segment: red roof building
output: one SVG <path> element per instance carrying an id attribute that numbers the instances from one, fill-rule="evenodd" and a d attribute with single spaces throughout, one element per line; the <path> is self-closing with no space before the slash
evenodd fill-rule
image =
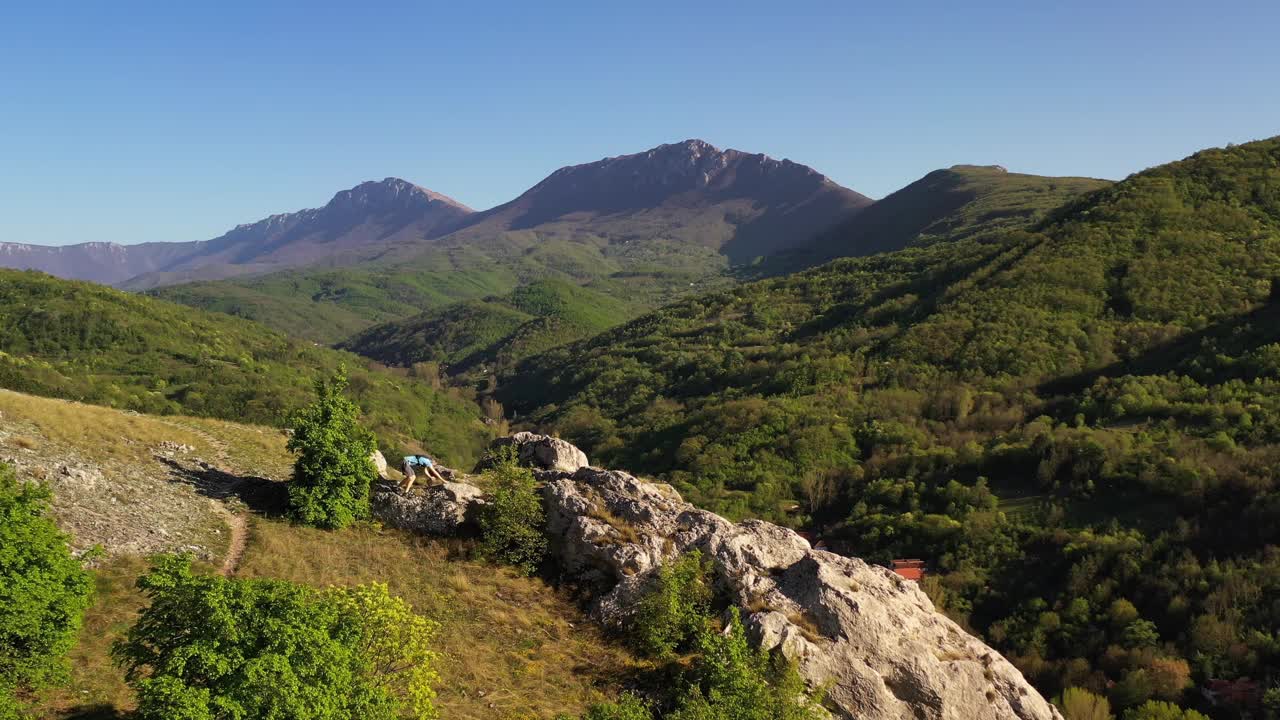
<path id="1" fill-rule="evenodd" d="M 925 576 L 926 572 L 925 568 L 926 564 L 924 560 L 918 559 L 894 559 L 891 564 L 891 569 L 900 576 L 906 579 L 919 582 Z"/>

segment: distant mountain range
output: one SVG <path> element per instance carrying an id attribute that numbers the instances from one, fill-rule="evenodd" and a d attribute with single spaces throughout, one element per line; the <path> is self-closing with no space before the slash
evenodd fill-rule
<path id="1" fill-rule="evenodd" d="M 456 247 L 484 241 L 506 233 L 527 231 L 558 236 L 567 229 L 619 244 L 656 240 L 700 244 L 739 262 L 802 243 L 824 228 L 872 203 L 869 198 L 840 186 L 809 167 L 760 155 L 720 149 L 698 139 L 560 169 L 512 201 L 479 214 L 453 199 L 397 178 L 365 183 L 339 193 L 324 207 L 271 216 L 207 241 L 129 245 L 90 243 L 60 247 L 0 242 L 0 267 L 35 269 L 66 278 L 83 279 L 135 289 L 246 276 L 315 265 L 342 267 L 377 259 L 406 259 L 434 246 Z"/>
<path id="2" fill-rule="evenodd" d="M 254 223 L 241 225 L 219 237 L 207 241 L 126 245 L 95 242 L 57 247 L 0 242 L 0 267 L 40 270 L 60 277 L 141 288 L 200 279 L 214 279 L 301 266 L 351 253 L 356 254 L 362 248 L 407 237 L 426 239 L 439 236 L 473 213 L 471 209 L 447 197 L 396 178 L 388 178 L 380 182 L 366 182 L 338 193 L 324 207 L 274 215 Z"/>

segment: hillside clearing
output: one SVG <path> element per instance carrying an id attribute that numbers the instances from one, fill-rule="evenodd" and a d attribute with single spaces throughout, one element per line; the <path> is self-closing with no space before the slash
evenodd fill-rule
<path id="1" fill-rule="evenodd" d="M 440 622 L 441 679 L 437 707 L 445 718 L 550 718 L 561 712 L 578 712 L 600 697 L 616 694 L 617 687 L 639 667 L 630 654 L 589 622 L 566 592 L 478 560 L 470 542 L 430 540 L 368 524 L 333 533 L 300 527 L 266 513 L 292 466 L 281 431 L 197 418 L 146 416 L 0 390 L 0 452 L 25 479 L 48 482 L 55 492 L 55 516 L 81 550 L 99 543 L 107 554 L 94 568 L 97 593 L 71 657 L 71 683 L 29 698 L 34 716 L 45 718 L 114 718 L 133 707 L 132 694 L 109 656 L 110 645 L 126 631 L 144 600 L 133 584 L 146 569 L 146 553 L 194 549 L 209 572 L 222 571 L 244 577 L 275 577 L 322 587 L 380 581 L 411 603 L 416 611 Z M 227 521 L 232 518 L 247 529 L 242 550 Z"/>

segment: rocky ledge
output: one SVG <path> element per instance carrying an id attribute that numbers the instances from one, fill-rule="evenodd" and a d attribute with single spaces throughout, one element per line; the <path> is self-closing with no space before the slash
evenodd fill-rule
<path id="1" fill-rule="evenodd" d="M 795 532 L 760 520 L 736 523 L 688 504 L 672 486 L 641 481 L 626 473 L 583 466 L 565 470 L 586 455 L 557 439 L 554 453 L 539 453 L 524 446 L 553 447 L 552 439 L 527 433 L 501 441 L 517 447 L 518 456 L 540 471 L 551 549 L 564 572 L 597 591 L 594 612 L 604 624 L 624 624 L 650 574 L 664 563 L 696 548 L 711 560 L 716 583 L 741 611 L 746 627 L 762 646 L 779 649 L 798 664 L 802 674 L 813 684 L 825 686 L 838 717 L 869 720 L 1061 720 L 1061 716 L 1006 659 L 938 612 L 920 588 L 881 567 L 813 548 Z M 425 532 L 446 534 L 465 529 L 484 496 L 477 487 L 451 482 L 400 502 L 375 492 L 375 511 L 389 523 Z"/>

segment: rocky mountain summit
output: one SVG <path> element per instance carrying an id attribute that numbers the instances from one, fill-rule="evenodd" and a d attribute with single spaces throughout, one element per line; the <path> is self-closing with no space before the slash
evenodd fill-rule
<path id="1" fill-rule="evenodd" d="M 0 267 L 38 270 L 62 277 L 87 280 L 137 289 L 190 280 L 213 279 L 292 268 L 361 251 L 368 247 L 403 240 L 422 241 L 443 235 L 457 226 L 473 210 L 450 198 L 395 177 L 378 181 L 369 181 L 339 192 L 322 207 L 272 215 L 256 222 L 243 224 L 216 238 L 196 242 L 148 243 L 133 245 L 93 242 L 58 247 L 15 243 L 0 243 Z"/>
<path id="2" fill-rule="evenodd" d="M 870 198 L 837 184 L 812 168 L 795 162 L 731 149 L 722 150 L 702 140 L 693 139 L 658 146 L 646 151 L 560 168 L 514 200 L 470 217 L 455 239 L 489 237 L 508 231 L 536 230 L 542 234 L 560 231 L 567 224 L 579 232 L 589 232 L 619 243 L 672 239 L 713 248 L 736 263 L 803 243 L 822 230 L 873 203 Z"/>
<path id="3" fill-rule="evenodd" d="M 738 607 L 753 638 L 767 648 L 777 648 L 796 661 L 804 678 L 825 688 L 839 718 L 868 720 L 1061 720 L 1061 716 L 1006 659 L 937 611 L 920 588 L 881 567 L 813 548 L 797 532 L 754 519 L 736 523 L 688 504 L 671 486 L 642 481 L 624 472 L 589 467 L 582 452 L 565 441 L 527 433 L 498 441 L 499 446 L 514 446 L 520 460 L 534 467 L 542 482 L 548 534 L 554 555 L 564 573 L 594 591 L 594 615 L 607 626 L 624 624 L 652 574 L 660 565 L 696 548 L 711 560 L 717 587 Z M 484 497 L 479 487 L 452 482 L 403 496 L 387 482 L 374 489 L 374 513 L 389 524 L 433 535 L 471 532 L 475 514 Z"/>
<path id="4" fill-rule="evenodd" d="M 480 213 L 449 197 L 395 177 L 365 182 L 341 191 L 322 207 L 278 214 L 241 225 L 214 239 L 194 242 L 163 242 L 132 245 L 92 242 L 57 247 L 23 243 L 0 243 L 0 267 L 38 270 L 64 278 L 87 280 L 138 290 L 197 281 L 223 280 L 312 266 L 347 267 L 382 259 L 403 260 L 418 256 L 439 243 L 454 249 L 496 240 L 506 233 L 536 229 L 538 237 L 587 234 L 618 242 L 674 240 L 712 247 L 738 261 L 796 245 L 873 202 L 869 198 L 836 184 L 812 168 L 796 163 L 714 146 L 701 140 L 687 140 L 636 153 L 558 169 L 514 200 Z"/>

